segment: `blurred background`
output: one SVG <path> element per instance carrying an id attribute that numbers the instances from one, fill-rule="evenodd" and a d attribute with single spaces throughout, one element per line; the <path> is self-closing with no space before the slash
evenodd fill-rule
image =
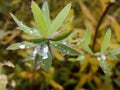
<path id="1" fill-rule="evenodd" d="M 21 31 L 17 29 L 17 25 L 16 24 L 13 20 L 9 13 L 11 12 L 20 20 L 25 24 L 29 26 L 34 27 L 34 23 L 33 16 L 31 10 L 31 0 L 0 0 L 0 90 L 119 90 L 120 88 L 120 57 L 118 54 L 118 60 L 115 60 L 111 58 L 107 57 L 107 63 L 109 64 L 112 74 L 110 77 L 106 78 L 105 75 L 99 66 L 96 58 L 91 56 L 90 55 L 86 53 L 86 57 L 82 64 L 79 62 L 71 62 L 68 60 L 70 56 L 65 56 L 58 52 L 57 50 L 53 49 L 54 58 L 52 66 L 49 71 L 50 72 L 46 72 L 42 69 L 35 71 L 33 76 L 32 68 L 32 64 L 31 61 L 27 61 L 25 60 L 29 55 L 31 49 L 20 50 L 10 51 L 6 50 L 7 47 L 12 44 L 18 42 L 27 40 L 31 38 Z M 46 1 L 48 2 L 50 11 L 51 19 L 54 19 L 55 17 L 58 13 L 66 4 L 71 3 L 72 3 L 72 7 L 68 16 L 68 17 L 64 23 L 63 29 L 65 28 L 74 30 L 73 31 L 72 35 L 68 40 L 67 38 L 68 43 L 78 50 L 83 51 L 81 47 L 76 45 L 78 39 L 82 38 L 85 30 L 86 26 L 89 26 L 92 33 L 92 40 L 90 44 L 91 48 L 93 47 L 92 45 L 95 33 L 95 31 L 101 16 L 103 16 L 102 23 L 100 24 L 99 29 L 94 47 L 94 51 L 97 52 L 100 50 L 100 47 L 106 31 L 110 27 L 112 31 L 112 37 L 110 42 L 109 49 L 113 49 L 120 48 L 120 0 L 33 0 L 41 7 L 43 2 Z M 109 5 L 111 3 L 110 7 L 109 7 L 104 16 L 103 14 L 106 9 Z"/>

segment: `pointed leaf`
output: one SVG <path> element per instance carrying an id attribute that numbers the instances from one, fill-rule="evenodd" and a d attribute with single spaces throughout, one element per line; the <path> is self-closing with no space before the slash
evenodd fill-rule
<path id="1" fill-rule="evenodd" d="M 101 51 L 102 53 L 105 52 L 105 51 L 107 48 L 109 44 L 111 37 L 111 30 L 108 30 L 105 35 L 101 48 Z"/>
<path id="2" fill-rule="evenodd" d="M 119 48 L 109 51 L 106 52 L 107 55 L 116 55 L 120 54 L 120 48 Z"/>
<path id="3" fill-rule="evenodd" d="M 39 31 L 38 31 L 35 29 L 29 27 L 25 25 L 20 21 L 11 13 L 10 14 L 19 27 L 19 29 L 32 36 L 35 36 L 40 37 L 41 36 Z"/>
<path id="4" fill-rule="evenodd" d="M 48 4 L 47 2 L 44 2 L 42 8 L 42 12 L 47 26 L 48 29 L 49 27 L 51 22 L 50 17 L 49 9 Z"/>
<path id="5" fill-rule="evenodd" d="M 8 47 L 7 46 L 7 50 L 11 50 L 22 49 L 28 48 L 36 46 L 36 44 L 29 42 L 24 41 L 24 42 L 17 43 L 13 44 Z"/>
<path id="6" fill-rule="evenodd" d="M 72 4 L 69 4 L 65 6 L 60 13 L 59 13 L 50 26 L 50 28 L 48 32 L 48 36 L 52 35 L 52 34 L 58 30 L 67 16 L 69 12 L 71 5 Z"/>
<path id="7" fill-rule="evenodd" d="M 89 46 L 82 44 L 81 43 L 82 48 L 86 51 L 91 54 L 93 54 L 93 52 L 89 47 Z"/>
<path id="8" fill-rule="evenodd" d="M 78 51 L 66 45 L 59 43 L 52 43 L 50 44 L 56 48 L 56 49 L 62 53 L 67 55 L 71 55 L 75 56 L 80 54 Z"/>
<path id="9" fill-rule="evenodd" d="M 42 61 L 42 57 L 37 54 L 35 57 L 34 64 L 34 68 L 35 70 L 39 69 L 40 65 Z"/>
<path id="10" fill-rule="evenodd" d="M 52 36 L 49 37 L 53 37 L 50 39 L 53 41 L 58 41 L 62 40 L 66 38 L 71 34 L 72 30 L 66 30 L 64 31 L 59 33 L 55 32 L 57 33 L 54 37 L 54 33 Z"/>
<path id="11" fill-rule="evenodd" d="M 88 27 L 87 30 L 85 32 L 83 40 L 85 40 L 83 42 L 85 46 L 86 44 L 86 46 L 90 44 L 91 37 L 91 33 L 89 29 Z"/>
<path id="12" fill-rule="evenodd" d="M 44 16 L 43 16 L 41 11 L 38 5 L 33 1 L 32 0 L 32 5 L 31 6 L 34 18 L 36 26 L 41 33 L 43 37 L 44 36 L 45 37 L 47 33 L 47 27 L 46 23 L 44 19 Z"/>
<path id="13" fill-rule="evenodd" d="M 100 55 L 102 56 L 98 57 L 99 64 L 104 73 L 108 76 L 111 75 L 110 69 L 107 63 L 106 62 L 106 57 L 104 55 Z"/>
<path id="14" fill-rule="evenodd" d="M 49 71 L 50 68 L 52 64 L 52 56 L 49 50 L 48 54 L 48 58 L 44 59 L 43 62 L 43 68 L 46 70 L 44 71 Z"/>

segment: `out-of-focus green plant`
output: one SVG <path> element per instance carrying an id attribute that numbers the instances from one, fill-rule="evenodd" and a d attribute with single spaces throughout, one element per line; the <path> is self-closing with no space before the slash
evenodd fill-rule
<path id="1" fill-rule="evenodd" d="M 51 66 L 53 57 L 52 52 L 52 48 L 50 47 L 55 47 L 57 49 L 61 52 L 68 55 L 77 55 L 81 54 L 77 51 L 61 43 L 55 42 L 58 41 L 59 41 L 67 37 L 72 31 L 73 30 L 68 30 L 64 31 L 58 30 L 62 25 L 63 22 L 67 16 L 69 12 L 71 5 L 71 4 L 66 5 L 60 12 L 52 22 L 50 18 L 49 10 L 47 2 L 44 3 L 41 10 L 38 6 L 33 0 L 31 4 L 32 12 L 34 17 L 36 28 L 31 28 L 25 25 L 20 21 L 11 13 L 10 13 L 12 17 L 19 27 L 18 28 L 28 34 L 36 38 L 28 41 L 25 41 L 18 43 L 13 44 L 8 47 L 7 50 L 25 49 L 26 48 L 35 47 L 34 50 L 31 55 L 31 58 L 34 62 L 34 68 L 37 69 L 40 65 L 41 64 L 43 68 L 47 71 L 48 71 Z"/>

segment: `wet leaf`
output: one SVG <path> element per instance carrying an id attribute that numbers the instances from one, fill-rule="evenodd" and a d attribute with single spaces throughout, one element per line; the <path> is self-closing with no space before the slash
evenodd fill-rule
<path id="1" fill-rule="evenodd" d="M 110 55 L 116 55 L 120 54 L 120 48 L 115 49 L 110 51 L 107 51 L 106 54 L 108 55 L 112 54 Z"/>
<path id="2" fill-rule="evenodd" d="M 48 3 L 46 2 L 44 2 L 42 8 L 42 12 L 46 23 L 48 30 L 51 23 L 49 10 Z"/>
<path id="3" fill-rule="evenodd" d="M 111 30 L 108 30 L 105 35 L 101 48 L 101 51 L 103 54 L 108 47 L 111 37 Z"/>
<path id="4" fill-rule="evenodd" d="M 44 59 L 43 62 L 43 67 L 46 71 L 50 71 L 49 70 L 52 64 L 52 56 L 49 50 L 48 54 L 48 58 Z"/>
<path id="5" fill-rule="evenodd" d="M 37 4 L 33 1 L 32 2 L 31 6 L 34 18 L 36 26 L 44 38 L 47 34 L 47 26 L 43 15 L 41 10 Z"/>
<path id="6" fill-rule="evenodd" d="M 11 50 L 22 49 L 28 48 L 36 46 L 36 44 L 29 42 L 26 41 L 22 42 L 13 44 L 8 47 L 7 46 L 7 50 Z"/>
<path id="7" fill-rule="evenodd" d="M 110 76 L 111 74 L 110 69 L 107 63 L 106 62 L 106 56 L 104 55 L 100 55 L 102 56 L 98 57 L 99 64 L 101 68 L 106 75 L 106 76 Z"/>
<path id="8" fill-rule="evenodd" d="M 59 51 L 63 54 L 68 55 L 74 55 L 72 56 L 76 55 L 75 56 L 80 54 L 78 51 L 66 45 L 59 43 L 55 43 L 55 42 L 50 44 L 53 46 Z"/>
<path id="9" fill-rule="evenodd" d="M 34 36 L 38 37 L 39 36 L 40 37 L 41 36 L 39 31 L 33 28 L 31 28 L 25 25 L 20 21 L 11 13 L 10 14 L 19 27 L 18 28 L 28 34 L 32 36 Z"/>
<path id="10" fill-rule="evenodd" d="M 85 55 L 82 54 L 81 56 L 80 54 L 76 60 L 81 62 L 82 63 L 85 59 Z"/>
<path id="11" fill-rule="evenodd" d="M 69 4 L 65 6 L 62 10 L 61 12 L 60 10 L 60 12 L 56 17 L 50 26 L 50 28 L 48 32 L 48 36 L 49 36 L 58 30 L 67 16 L 70 10 L 71 6 L 71 4 Z"/>
<path id="12" fill-rule="evenodd" d="M 42 57 L 41 56 L 37 54 L 35 57 L 34 64 L 34 69 L 36 70 L 40 68 L 40 64 L 42 63 Z"/>

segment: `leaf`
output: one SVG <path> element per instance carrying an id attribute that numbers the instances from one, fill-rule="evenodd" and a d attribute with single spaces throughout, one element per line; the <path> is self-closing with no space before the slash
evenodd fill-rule
<path id="1" fill-rule="evenodd" d="M 37 70 L 40 66 L 40 65 L 42 62 L 42 57 L 37 54 L 35 57 L 34 64 L 34 69 Z"/>
<path id="2" fill-rule="evenodd" d="M 99 64 L 104 73 L 108 76 L 111 75 L 110 69 L 107 63 L 106 62 L 106 56 L 104 55 L 100 55 L 102 56 L 98 57 Z"/>
<path id="3" fill-rule="evenodd" d="M 55 47 L 58 51 L 66 55 L 71 55 L 75 56 L 80 54 L 78 51 L 66 45 L 59 43 L 54 43 L 56 42 L 50 44 Z"/>
<path id="4" fill-rule="evenodd" d="M 84 45 L 87 45 L 85 46 L 89 45 L 91 38 L 91 33 L 89 29 L 88 27 L 87 30 L 85 32 L 83 40 L 85 41 L 83 41 Z"/>
<path id="5" fill-rule="evenodd" d="M 49 27 L 51 22 L 50 17 L 49 9 L 48 4 L 47 2 L 44 2 L 42 8 L 42 12 L 47 26 L 48 29 Z"/>
<path id="6" fill-rule="evenodd" d="M 25 25 L 20 21 L 11 13 L 10 14 L 19 27 L 19 29 L 32 36 L 40 37 L 41 36 L 39 31 L 38 31 L 35 29 L 28 27 Z"/>
<path id="7" fill-rule="evenodd" d="M 77 59 L 77 61 L 80 61 L 82 63 L 85 59 L 85 55 L 81 54 L 83 55 L 79 55 Z"/>
<path id="8" fill-rule="evenodd" d="M 28 48 L 36 46 L 36 44 L 29 42 L 26 41 L 22 42 L 13 44 L 8 47 L 7 46 L 7 50 L 11 50 L 22 49 Z"/>
<path id="9" fill-rule="evenodd" d="M 53 38 L 50 40 L 54 41 L 58 41 L 62 40 L 66 38 L 71 34 L 72 30 L 66 30 L 60 33 L 57 33 L 54 37 L 54 33 L 52 36 L 49 36 Z"/>
<path id="10" fill-rule="evenodd" d="M 45 38 L 42 38 L 38 39 L 32 39 L 28 41 L 31 42 L 38 44 L 39 43 L 45 42 L 47 40 Z"/>
<path id="11" fill-rule="evenodd" d="M 120 48 L 116 48 L 118 49 L 112 50 L 107 52 L 108 56 L 110 53 L 112 55 L 116 55 L 120 54 Z"/>
<path id="12" fill-rule="evenodd" d="M 91 54 L 93 54 L 93 52 L 89 47 L 89 46 L 82 44 L 81 43 L 82 48 L 86 51 Z"/>
<path id="13" fill-rule="evenodd" d="M 61 12 L 60 10 L 60 12 L 54 20 L 50 26 L 50 28 L 47 35 L 49 36 L 55 32 L 57 31 L 55 30 L 58 30 L 67 16 L 70 10 L 71 6 L 71 4 L 69 4 L 65 6 L 62 10 Z"/>
<path id="14" fill-rule="evenodd" d="M 118 60 L 117 55 L 120 54 L 120 48 L 116 49 L 109 51 L 107 51 L 104 53 L 112 58 L 116 59 L 117 60 Z"/>
<path id="15" fill-rule="evenodd" d="M 44 71 L 49 71 L 50 68 L 52 64 L 52 56 L 49 50 L 48 54 L 48 58 L 44 59 L 43 62 L 43 68 L 46 70 Z"/>
<path id="16" fill-rule="evenodd" d="M 32 0 L 32 5 L 31 6 L 34 18 L 36 26 L 41 33 L 43 37 L 44 36 L 45 37 L 47 33 L 47 26 L 43 15 L 42 14 L 42 13 L 38 5 L 33 1 Z"/>
<path id="17" fill-rule="evenodd" d="M 85 59 L 85 55 L 81 54 L 83 55 L 79 55 L 76 60 L 76 58 L 69 58 L 68 61 L 73 62 L 79 61 L 81 64 Z"/>
<path id="18" fill-rule="evenodd" d="M 101 48 L 101 51 L 102 53 L 105 52 L 105 51 L 107 48 L 109 44 L 111 37 L 111 30 L 108 30 L 105 35 Z"/>

